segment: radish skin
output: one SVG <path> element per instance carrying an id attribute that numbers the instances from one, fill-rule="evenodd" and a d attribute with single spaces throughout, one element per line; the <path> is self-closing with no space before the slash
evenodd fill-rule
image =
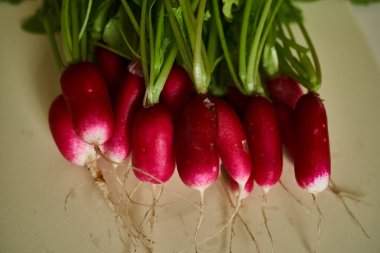
<path id="1" fill-rule="evenodd" d="M 64 99 L 62 95 L 59 95 L 52 103 L 50 107 L 49 114 L 49 125 L 51 133 L 56 144 L 63 157 L 75 165 L 84 166 L 96 159 L 96 153 L 94 149 L 91 145 L 84 142 L 77 136 L 73 128 L 73 125 Z"/>
<path id="2" fill-rule="evenodd" d="M 127 158 L 131 149 L 131 139 L 133 120 L 138 110 L 142 105 L 145 88 L 144 82 L 142 78 L 128 72 L 123 78 L 120 84 L 120 88 L 118 91 L 115 106 L 115 122 L 112 137 L 99 148 L 105 156 L 110 160 L 117 163 L 121 162 Z"/>
<path id="3" fill-rule="evenodd" d="M 279 181 L 282 171 L 282 150 L 280 134 L 276 118 L 275 111 L 271 103 L 265 98 L 258 96 L 253 96 L 249 101 L 244 116 L 244 123 L 248 139 L 248 145 L 250 150 L 252 162 L 252 169 L 254 176 L 254 178 L 258 185 L 262 187 L 266 193 L 268 190 Z"/>
<path id="4" fill-rule="evenodd" d="M 289 77 L 285 75 L 278 75 L 278 76 L 272 79 L 267 85 L 267 89 L 272 100 L 276 102 L 284 103 L 291 107 L 291 108 L 295 108 L 295 106 L 298 100 L 303 94 L 303 92 L 300 86 L 296 81 Z"/>
<path id="5" fill-rule="evenodd" d="M 95 65 L 87 62 L 82 62 L 68 66 L 62 74 L 61 77 L 61 89 L 70 113 L 74 129 L 78 136 L 84 141 L 95 146 L 99 146 L 105 142 L 111 137 L 113 129 L 113 114 L 104 77 Z"/>
<path id="6" fill-rule="evenodd" d="M 217 115 L 215 105 L 208 96 L 198 95 L 190 100 L 184 109 L 177 122 L 176 143 L 176 157 L 178 173 L 183 183 L 192 189 L 203 191 L 215 182 L 219 173 L 219 159 L 216 148 L 217 132 Z"/>
<path id="7" fill-rule="evenodd" d="M 124 70 L 126 67 L 126 65 L 124 61 L 121 57 L 114 53 L 106 49 L 101 47 L 97 47 L 95 51 L 95 58 L 96 62 L 95 63 L 101 71 L 105 78 L 110 91 L 115 89 L 115 87 L 118 83 L 122 77 Z"/>
<path id="8" fill-rule="evenodd" d="M 230 177 L 239 184 L 243 189 L 247 181 L 250 176 L 252 169 L 251 163 L 252 164 L 246 136 L 243 126 L 239 118 L 232 108 L 227 103 L 220 99 L 214 97 L 211 99 L 215 104 L 218 116 L 218 132 L 216 145 L 218 153 L 223 164 Z"/>
<path id="9" fill-rule="evenodd" d="M 173 147 L 174 145 L 174 125 L 172 117 L 168 110 L 162 104 L 156 104 L 150 107 L 140 109 L 135 118 L 132 131 L 132 163 L 133 167 L 139 169 L 134 171 L 136 176 L 140 181 L 156 184 L 164 183 L 171 178 L 175 169 L 175 159 Z"/>
<path id="10" fill-rule="evenodd" d="M 329 139 L 328 132 L 327 117 L 324 105 L 318 94 L 312 92 L 302 96 L 297 103 L 295 110 L 295 151 L 294 164 L 296 180 L 300 187 L 313 194 L 321 192 L 327 187 L 330 179 L 331 169 Z"/>
<path id="11" fill-rule="evenodd" d="M 181 67 L 177 65 L 173 65 L 173 66 L 168 76 L 162 91 L 160 95 L 160 99 L 161 103 L 167 107 L 167 108 L 172 114 L 175 118 L 182 111 L 184 106 L 190 97 L 194 95 L 195 93 L 193 82 L 187 72 Z"/>
<path id="12" fill-rule="evenodd" d="M 252 193 L 254 186 L 254 178 L 252 173 L 251 175 L 244 186 L 244 187 L 241 194 L 241 198 L 242 200 L 246 198 Z M 228 181 L 230 188 L 236 197 L 240 196 L 239 195 L 240 188 L 238 183 L 230 177 L 228 175 Z"/>
<path id="13" fill-rule="evenodd" d="M 278 123 L 280 129 L 281 137 L 283 143 L 285 147 L 287 157 L 292 161 L 293 161 L 295 155 L 295 151 L 294 128 L 295 128 L 294 123 L 294 109 L 289 106 L 286 104 L 278 102 L 274 102 L 274 106 Z"/>

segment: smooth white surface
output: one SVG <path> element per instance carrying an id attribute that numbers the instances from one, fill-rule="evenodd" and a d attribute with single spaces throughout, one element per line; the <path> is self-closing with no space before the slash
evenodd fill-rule
<path id="1" fill-rule="evenodd" d="M 21 19 L 33 12 L 38 3 L 28 2 L 16 7 L 0 3 L 0 30 L 2 34 L 0 41 L 0 114 L 1 118 L 0 149 L 1 172 L 0 181 L 0 252 L 55 252 L 129 252 L 120 241 L 113 217 L 98 191 L 92 184 L 87 170 L 69 165 L 59 154 L 50 136 L 47 121 L 47 114 L 50 103 L 59 92 L 59 77 L 46 37 L 23 33 L 19 27 Z M 306 25 L 315 43 L 320 57 L 323 73 L 323 84 L 320 92 L 325 101 L 328 114 L 332 157 L 332 179 L 342 188 L 361 194 L 360 198 L 371 205 L 347 200 L 348 205 L 370 234 L 371 239 L 365 238 L 358 227 L 352 221 L 335 196 L 326 191 L 319 196 L 320 207 L 324 215 L 322 227 L 322 239 L 319 252 L 343 252 L 347 253 L 366 252 L 380 252 L 380 190 L 378 186 L 380 178 L 379 143 L 380 73 L 373 54 L 360 26 L 353 17 L 352 7 L 345 1 L 321 1 L 316 3 L 302 5 L 305 11 Z M 268 195 L 268 208 L 269 224 L 274 240 L 275 252 L 309 252 L 314 246 L 316 235 L 316 220 L 305 212 L 280 186 L 275 186 Z M 176 203 L 159 209 L 156 219 L 155 237 L 158 241 L 155 252 L 176 252 L 191 245 L 198 212 L 195 208 L 182 199 L 176 198 Z M 206 191 L 206 207 L 205 220 L 198 238 L 204 238 L 226 222 L 226 212 L 232 213 L 219 183 Z M 261 215 L 261 190 L 257 187 L 254 194 L 245 201 L 240 212 L 251 228 L 263 252 L 270 252 L 270 246 Z M 311 196 L 297 187 L 290 165 L 285 161 L 283 183 L 312 210 Z M 236 221 L 236 235 L 233 245 L 234 252 L 255 252 L 254 247 L 240 222 Z M 228 232 L 200 247 L 200 252 L 228 252 Z M 197 201 L 198 194 L 186 188 L 175 178 L 164 194 L 173 196 L 170 189 L 175 189 L 191 201 Z M 150 196 L 148 189 L 142 189 L 138 195 Z M 74 191 L 69 197 L 65 211 L 65 199 L 70 191 Z"/>

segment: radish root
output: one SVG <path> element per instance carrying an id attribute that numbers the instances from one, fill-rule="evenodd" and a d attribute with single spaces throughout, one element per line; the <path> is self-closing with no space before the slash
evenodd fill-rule
<path id="1" fill-rule="evenodd" d="M 280 179 L 279 183 L 280 185 L 292 198 L 294 200 L 306 211 L 306 213 L 314 217 L 315 217 L 315 216 L 310 209 L 297 198 L 284 184 Z"/>
<path id="2" fill-rule="evenodd" d="M 346 211 L 357 226 L 359 226 L 359 227 L 364 235 L 369 239 L 370 239 L 370 237 L 364 227 L 352 212 L 349 208 L 347 204 L 344 199 L 344 198 L 348 198 L 353 200 L 359 202 L 369 205 L 371 205 L 370 204 L 361 200 L 355 196 L 351 194 L 347 193 L 341 191 L 331 179 L 329 185 L 328 189 L 340 200 Z"/>
<path id="3" fill-rule="evenodd" d="M 265 191 L 263 194 L 263 199 L 262 206 L 261 210 L 264 221 L 264 224 L 266 228 L 268 235 L 270 239 L 271 245 L 271 252 L 273 253 L 274 251 L 274 247 L 273 238 L 268 225 L 268 219 L 266 210 L 267 202 L 267 194 Z"/>
<path id="4" fill-rule="evenodd" d="M 195 248 L 196 253 L 198 253 L 197 237 L 199 232 L 200 227 L 202 223 L 204 215 L 204 205 L 205 207 L 204 198 L 204 190 L 200 190 L 199 192 L 200 194 L 200 204 L 199 209 L 200 213 L 199 214 L 199 219 L 196 228 L 194 236 Z"/>
<path id="5" fill-rule="evenodd" d="M 317 250 L 320 244 L 321 240 L 321 228 L 322 220 L 323 216 L 320 208 L 318 202 L 318 195 L 316 194 L 312 194 L 314 206 L 315 206 L 318 213 L 317 230 L 317 239 L 314 251 L 314 253 L 317 253 Z"/>

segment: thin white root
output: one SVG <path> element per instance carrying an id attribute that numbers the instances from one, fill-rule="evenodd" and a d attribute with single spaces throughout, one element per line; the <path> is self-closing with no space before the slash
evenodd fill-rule
<path id="1" fill-rule="evenodd" d="M 267 201 L 267 197 L 265 192 L 264 191 L 263 198 L 262 206 L 261 210 L 264 221 L 264 224 L 266 228 L 268 235 L 270 239 L 271 245 L 271 252 L 273 253 L 274 251 L 274 247 L 273 238 L 268 225 L 268 219 L 266 211 Z"/>
<path id="2" fill-rule="evenodd" d="M 200 195 L 200 209 L 199 218 L 194 235 L 195 249 L 196 253 L 198 253 L 197 237 L 200 229 L 200 227 L 202 223 L 204 215 L 204 190 L 201 190 L 199 191 Z"/>
<path id="3" fill-rule="evenodd" d="M 233 220 L 237 214 L 241 205 L 242 197 L 242 189 L 240 189 L 239 194 L 237 201 L 237 203 L 235 209 L 231 215 L 230 216 L 227 223 L 224 224 L 218 231 L 211 235 L 199 242 L 198 242 L 191 246 L 179 252 L 185 252 L 196 245 L 198 245 L 198 246 L 212 239 L 218 235 L 222 232 L 230 225 L 231 225 Z"/>
<path id="4" fill-rule="evenodd" d="M 317 239 L 314 251 L 314 253 L 317 253 L 317 251 L 319 247 L 321 240 L 321 228 L 322 220 L 323 216 L 320 208 L 318 204 L 318 195 L 316 194 L 312 194 L 314 204 L 318 213 L 317 231 Z"/>
<path id="5" fill-rule="evenodd" d="M 237 217 L 238 217 L 240 221 L 243 225 L 248 233 L 254 244 L 258 253 L 260 253 L 261 252 L 259 247 L 258 244 L 258 243 L 253 234 L 249 228 L 247 224 L 243 218 L 240 214 L 241 213 L 237 213 Z M 227 196 L 229 202 L 232 207 L 235 208 L 235 205 L 234 205 L 230 195 L 227 188 L 225 184 L 222 184 L 223 188 L 224 191 Z"/>
<path id="6" fill-rule="evenodd" d="M 283 183 L 280 179 L 279 183 L 280 185 L 292 198 L 294 200 L 304 209 L 307 214 L 312 216 L 315 217 L 315 216 L 311 210 L 296 197 Z"/>
<path id="7" fill-rule="evenodd" d="M 348 206 L 344 199 L 345 197 L 353 200 L 359 202 L 369 205 L 371 204 L 365 202 L 361 200 L 356 196 L 352 194 L 343 192 L 340 190 L 339 189 L 334 182 L 330 180 L 330 183 L 328 189 L 340 200 L 346 211 L 351 218 L 354 222 L 361 230 L 365 237 L 366 236 L 369 240 L 370 238 L 370 237 L 364 227 L 352 212 Z"/>
<path id="8" fill-rule="evenodd" d="M 77 188 L 78 187 L 84 185 L 80 183 L 81 184 L 78 184 L 72 187 L 68 193 L 67 194 L 65 198 L 64 205 L 64 210 L 66 211 L 68 210 L 67 205 L 68 207 L 68 202 L 71 196 L 73 196 L 74 192 Z"/>

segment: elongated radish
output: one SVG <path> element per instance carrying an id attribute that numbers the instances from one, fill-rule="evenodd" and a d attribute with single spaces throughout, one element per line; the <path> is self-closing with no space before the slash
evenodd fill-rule
<path id="1" fill-rule="evenodd" d="M 49 114 L 49 125 L 51 133 L 56 144 L 58 148 L 61 153 L 66 159 L 74 164 L 81 166 L 85 166 L 86 164 L 95 160 L 96 156 L 95 150 L 91 145 L 84 142 L 77 136 L 73 128 L 73 125 L 64 99 L 62 95 L 59 95 L 52 103 L 50 107 Z"/>
<path id="2" fill-rule="evenodd" d="M 95 50 L 95 64 L 99 67 L 105 78 L 108 86 L 110 90 L 113 90 L 122 77 L 126 66 L 124 59 L 116 54 L 106 49 L 101 47 L 97 47 Z"/>
<path id="3" fill-rule="evenodd" d="M 105 156 L 113 162 L 119 163 L 126 159 L 130 152 L 131 148 L 131 136 L 133 121 L 137 111 L 142 105 L 145 88 L 144 80 L 140 77 L 132 74 L 128 72 L 123 78 L 120 84 L 120 89 L 118 90 L 115 105 L 115 122 L 112 137 L 99 148 Z"/>
<path id="4" fill-rule="evenodd" d="M 230 87 L 224 99 L 232 106 L 239 116 L 242 116 L 243 113 L 246 105 L 248 101 L 248 97 L 244 95 L 236 88 L 234 87 Z"/>
<path id="5" fill-rule="evenodd" d="M 156 104 L 150 107 L 140 109 L 135 118 L 132 131 L 132 166 L 139 170 L 133 170 L 137 178 L 144 182 L 150 182 L 154 184 L 163 183 L 170 179 L 174 172 L 175 167 L 174 144 L 174 125 L 172 117 L 168 110 L 162 104 Z"/>
<path id="6" fill-rule="evenodd" d="M 218 117 L 217 119 L 218 123 L 218 132 L 216 145 L 217 151 L 226 170 L 232 179 L 238 183 L 241 189 L 243 189 L 252 171 L 252 164 L 246 136 L 243 126 L 239 118 L 232 108 L 227 103 L 220 99 L 214 97 L 210 100 L 215 104 Z"/>
<path id="7" fill-rule="evenodd" d="M 74 130 L 83 141 L 96 146 L 103 144 L 105 142 L 111 137 L 113 129 L 113 114 L 111 105 L 106 86 L 105 79 L 97 67 L 93 64 L 86 62 L 80 62 L 67 67 L 61 76 L 61 88 L 69 110 L 73 123 Z"/>
<path id="8" fill-rule="evenodd" d="M 181 112 L 188 99 L 195 94 L 194 86 L 192 80 L 188 74 L 183 68 L 178 65 L 173 65 L 173 66 L 166 81 L 160 96 L 160 100 L 168 109 L 173 115 L 175 117 Z"/>
<path id="9" fill-rule="evenodd" d="M 252 193 L 254 186 L 254 181 L 253 172 L 245 184 L 241 194 L 241 199 L 245 199 L 246 198 Z M 228 175 L 228 180 L 229 186 L 232 191 L 237 198 L 239 195 L 240 188 L 238 183 L 229 176 Z"/>
<path id="10" fill-rule="evenodd" d="M 189 188 L 203 191 L 211 185 L 217 179 L 219 172 L 219 159 L 216 148 L 217 132 L 217 115 L 214 103 L 207 96 L 199 95 L 190 100 L 184 109 L 183 114 L 178 118 L 176 133 L 176 154 L 177 168 L 181 179 Z"/>
<path id="11" fill-rule="evenodd" d="M 286 153 L 286 154 L 291 161 L 293 161 L 295 154 L 294 126 L 294 109 L 287 105 L 287 104 L 279 102 L 274 102 L 274 106 L 276 113 L 278 124 L 280 129 L 281 137 L 283 143 L 285 147 Z"/>
<path id="12" fill-rule="evenodd" d="M 329 141 L 327 121 L 327 117 L 324 105 L 318 94 L 314 93 L 309 93 L 302 96 L 297 103 L 295 110 L 295 151 L 294 164 L 296 179 L 301 188 L 302 188 L 313 194 L 323 191 L 328 186 L 331 170 Z"/>
<path id="13" fill-rule="evenodd" d="M 296 81 L 289 77 L 285 75 L 278 75 L 278 76 L 274 78 L 267 84 L 267 88 L 271 99 L 277 102 L 285 103 L 286 104 L 292 108 L 294 108 L 298 100 L 303 94 L 303 92 L 300 86 Z"/>
<path id="14" fill-rule="evenodd" d="M 282 171 L 282 151 L 280 134 L 274 108 L 268 100 L 260 96 L 253 96 L 249 101 L 244 116 L 244 123 L 248 139 L 248 145 L 251 153 L 252 163 L 253 161 L 252 168 L 254 174 L 254 178 L 258 185 L 262 187 L 265 192 L 268 192 L 271 187 L 279 181 Z"/>

